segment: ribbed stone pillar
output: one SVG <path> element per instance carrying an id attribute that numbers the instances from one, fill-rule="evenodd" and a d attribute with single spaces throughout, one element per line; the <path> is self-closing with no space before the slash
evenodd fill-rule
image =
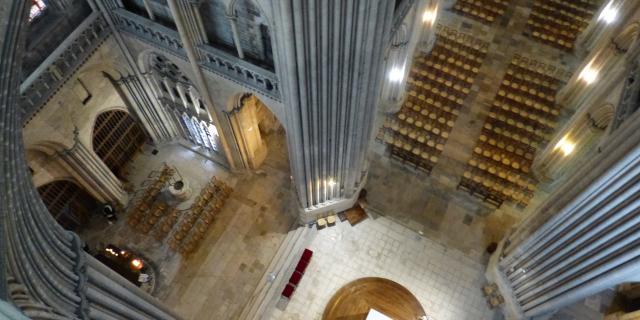
<path id="1" fill-rule="evenodd" d="M 61 228 L 49 213 L 32 184 L 30 175 L 24 158 L 25 152 L 22 140 L 22 129 L 17 97 L 23 44 L 23 33 L 27 26 L 28 1 L 0 0 L 0 142 L 0 157 L 1 161 L 0 170 L 0 255 L 0 299 L 7 301 L 7 274 L 11 275 L 25 289 L 19 292 L 27 292 L 34 305 L 40 305 L 48 308 L 22 309 L 28 316 L 44 319 L 70 319 L 177 319 L 163 305 L 97 261 L 82 250 L 82 243 L 76 235 Z M 4 314 L 7 309 L 2 303 L 0 312 Z M 30 316 L 29 312 L 39 312 Z"/>
<path id="2" fill-rule="evenodd" d="M 76 139 L 74 146 L 59 153 L 63 165 L 67 167 L 70 173 L 82 184 L 88 187 L 88 191 L 98 196 L 97 199 L 101 201 L 124 205 L 126 204 L 127 196 L 126 192 L 123 190 L 121 182 L 96 154 L 82 143 Z"/>
<path id="3" fill-rule="evenodd" d="M 282 0 L 272 1 L 276 40 L 277 68 L 283 94 L 286 112 L 286 127 L 291 166 L 300 204 L 304 211 L 303 220 L 310 220 L 319 213 L 331 210 L 340 210 L 350 207 L 354 202 L 366 178 L 367 170 L 366 157 L 383 76 L 383 52 L 389 42 L 393 10 L 393 1 L 381 0 Z"/>
<path id="4" fill-rule="evenodd" d="M 519 319 L 546 314 L 614 286 L 635 279 L 640 269 L 640 133 L 637 129 L 640 124 L 640 115 L 636 112 L 609 137 L 601 152 L 578 170 L 508 236 L 492 259 L 487 274 L 489 279 L 497 283 L 507 303 L 505 309 L 512 312 L 508 318 Z"/>
<path id="5" fill-rule="evenodd" d="M 607 100 L 612 100 L 620 96 L 619 86 L 624 80 L 631 62 L 626 60 L 626 56 L 617 50 L 611 45 L 607 45 L 602 51 L 595 54 L 593 58 L 588 60 L 594 62 L 599 71 L 598 80 L 589 86 L 577 78 L 570 98 L 569 96 L 559 97 L 566 108 L 575 112 L 571 118 L 567 121 L 550 142 L 536 157 L 533 166 L 534 171 L 541 177 L 554 179 L 553 172 L 559 170 L 558 165 L 562 163 L 557 161 L 561 152 L 555 148 L 561 139 L 570 136 L 572 141 L 576 144 L 576 148 L 584 148 L 578 142 L 582 137 L 580 132 L 585 120 L 589 115 L 590 110 L 599 107 L 593 103 L 602 103 Z"/>
<path id="6" fill-rule="evenodd" d="M 130 74 L 126 74 L 121 75 L 121 79 L 112 79 L 119 82 L 122 86 L 124 92 L 130 103 L 129 107 L 132 109 L 147 131 L 152 140 L 157 143 L 169 141 L 177 136 L 176 128 L 171 126 L 168 115 L 154 96 L 150 94 L 153 90 L 151 85 L 141 71 L 136 60 L 129 50 L 120 32 L 113 22 L 112 11 L 122 5 L 121 1 L 117 0 L 92 0 L 107 22 L 118 45 L 130 69 Z"/>
<path id="7" fill-rule="evenodd" d="M 153 92 L 151 87 L 145 79 L 143 81 L 144 76 L 128 75 L 114 81 L 121 90 L 123 97 L 127 102 L 129 107 L 137 117 L 153 141 L 157 143 L 168 141 L 177 136 L 176 128 L 172 126 L 172 122 L 166 120 L 166 114 L 162 108 L 156 105 L 157 100 L 148 93 Z"/>
<path id="8" fill-rule="evenodd" d="M 594 19 L 590 22 L 588 26 L 579 36 L 577 40 L 577 46 L 583 50 L 588 52 L 592 52 L 598 46 L 598 42 L 603 38 L 615 37 L 625 31 L 622 28 L 626 26 L 628 22 L 632 22 L 632 19 L 640 6 L 640 2 L 633 0 L 603 0 L 599 11 L 594 15 Z M 601 19 L 599 19 L 604 10 L 613 10 L 617 12 L 616 18 L 610 24 Z M 611 3 L 611 6 L 607 8 L 608 3 Z"/>
<path id="9" fill-rule="evenodd" d="M 209 115 L 213 123 L 220 133 L 219 138 L 220 144 L 227 162 L 231 169 L 236 169 L 236 162 L 234 156 L 238 156 L 237 145 L 233 143 L 234 152 L 232 153 L 228 137 L 232 131 L 229 124 L 221 122 L 220 119 L 224 119 L 225 116 L 222 110 L 214 104 L 207 78 L 205 77 L 204 72 L 199 65 L 200 57 L 200 52 L 196 50 L 196 46 L 203 43 L 205 38 L 203 30 L 198 28 L 202 26 L 196 23 L 197 19 L 190 21 L 188 17 L 195 17 L 193 5 L 183 0 L 166 0 L 175 22 L 186 53 L 193 72 L 195 76 L 195 84 L 203 99 Z"/>
<path id="10" fill-rule="evenodd" d="M 577 110 L 587 102 L 610 89 L 612 85 L 616 85 L 625 74 L 626 65 L 625 54 L 617 48 L 610 38 L 602 39 L 601 47 L 596 51 L 584 60 L 584 62 L 574 74 L 567 84 L 557 93 L 557 101 L 565 108 L 572 110 Z M 592 70 L 596 72 L 595 81 L 592 83 L 587 83 L 582 76 L 586 69 Z"/>
<path id="11" fill-rule="evenodd" d="M 420 43 L 425 47 L 420 49 L 425 52 L 430 52 L 435 39 L 435 32 L 434 28 L 438 14 L 438 0 L 423 0 L 414 2 L 411 9 L 405 17 L 402 23 L 397 29 L 392 36 L 386 59 L 385 75 L 383 79 L 383 87 L 381 97 L 385 112 L 394 113 L 400 109 L 405 96 L 407 79 L 412 63 L 413 57 L 416 47 Z"/>

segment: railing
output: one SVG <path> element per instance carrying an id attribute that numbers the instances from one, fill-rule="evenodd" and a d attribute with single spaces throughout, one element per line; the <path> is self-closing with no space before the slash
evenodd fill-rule
<path id="1" fill-rule="evenodd" d="M 115 23 L 119 29 L 137 37 L 153 45 L 172 52 L 186 59 L 186 53 L 179 36 L 178 32 L 153 21 L 144 18 L 120 8 L 113 10 Z"/>
<path id="2" fill-rule="evenodd" d="M 100 13 L 94 12 L 85 19 L 49 56 L 20 86 L 20 105 L 24 122 L 28 122 L 44 105 L 80 66 L 90 57 L 95 50 L 107 37 L 111 32 L 106 22 Z"/>
<path id="3" fill-rule="evenodd" d="M 259 93 L 263 94 L 275 100 L 280 101 L 280 95 L 278 83 L 275 73 L 271 72 L 251 63 L 205 44 L 196 48 L 204 59 L 199 63 L 207 70 Z M 120 8 L 113 10 L 115 22 L 119 29 L 132 35 L 158 48 L 169 51 L 185 60 L 187 57 L 181 42 L 178 32 Z"/>
<path id="4" fill-rule="evenodd" d="M 269 71 L 217 49 L 207 45 L 203 45 L 198 48 L 204 60 L 202 64 L 205 68 L 226 78 L 242 85 L 248 86 L 266 95 L 275 100 L 280 101 L 280 95 L 278 83 L 275 73 Z"/>

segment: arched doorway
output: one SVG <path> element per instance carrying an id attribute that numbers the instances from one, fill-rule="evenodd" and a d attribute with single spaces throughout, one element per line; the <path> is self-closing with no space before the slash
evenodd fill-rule
<path id="1" fill-rule="evenodd" d="M 73 182 L 66 180 L 57 180 L 38 187 L 37 190 L 41 197 L 45 205 L 53 217 L 67 230 L 77 231 L 88 222 L 91 213 L 99 206 L 99 202 L 88 193 Z"/>
<path id="2" fill-rule="evenodd" d="M 142 128 L 127 112 L 120 110 L 111 110 L 99 114 L 96 120 L 93 131 L 93 150 L 119 179 L 124 179 L 126 175 L 123 170 L 136 153 L 143 146 L 147 140 L 147 136 Z"/>
<path id="3" fill-rule="evenodd" d="M 231 102 L 232 106 L 230 111 L 227 112 L 227 116 L 230 123 L 245 166 L 252 169 L 258 169 L 268 156 L 272 160 L 282 163 L 282 169 L 288 166 L 288 154 L 284 128 L 272 112 L 256 95 L 249 93 L 244 93 L 233 96 Z"/>

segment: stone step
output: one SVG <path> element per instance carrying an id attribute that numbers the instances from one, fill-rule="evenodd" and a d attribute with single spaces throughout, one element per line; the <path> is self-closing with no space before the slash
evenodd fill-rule
<path id="1" fill-rule="evenodd" d="M 261 320 L 268 319 L 271 312 L 280 298 L 280 294 L 286 283 L 304 249 L 311 241 L 317 232 L 315 228 L 311 228 L 303 226 L 289 232 L 274 256 L 248 302 L 239 317 L 240 320 Z"/>

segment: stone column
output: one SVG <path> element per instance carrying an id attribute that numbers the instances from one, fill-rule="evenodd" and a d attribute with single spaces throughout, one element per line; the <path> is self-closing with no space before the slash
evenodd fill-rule
<path id="1" fill-rule="evenodd" d="M 422 0 L 414 3 L 412 8 L 406 16 L 402 24 L 394 33 L 389 47 L 386 62 L 385 73 L 381 98 L 384 105 L 384 111 L 392 113 L 399 110 L 404 100 L 406 84 L 409 72 L 412 65 L 413 56 L 417 45 L 421 42 L 427 46 L 435 40 L 434 31 L 435 20 L 437 16 L 437 1 L 427 0 Z M 426 12 L 433 13 L 433 19 L 429 21 L 423 21 L 423 16 Z M 423 51 L 431 49 L 423 48 Z"/>
<path id="2" fill-rule="evenodd" d="M 154 142 L 158 143 L 168 141 L 175 137 L 175 130 L 166 119 L 165 109 L 161 108 L 159 103 L 156 99 L 151 97 L 148 93 L 153 91 L 150 85 L 145 87 L 146 81 L 143 82 L 137 75 L 131 75 L 129 76 L 123 76 L 119 79 L 115 80 L 122 93 L 123 100 L 125 100 L 128 106 L 138 118 Z"/>
<path id="3" fill-rule="evenodd" d="M 113 79 L 125 85 L 125 91 L 134 104 L 130 106 L 149 134 L 153 141 L 157 143 L 172 140 L 176 134 L 175 128 L 170 125 L 165 125 L 168 118 L 159 101 L 154 96 L 148 93 L 153 92 L 152 86 L 148 81 L 147 77 L 141 72 L 136 60 L 129 50 L 120 32 L 114 23 L 111 11 L 118 8 L 123 4 L 118 0 L 94 0 L 110 28 L 117 43 L 130 69 L 131 75 L 122 75 L 122 79 Z"/>
<path id="4" fill-rule="evenodd" d="M 632 0 L 605 0 L 603 3 L 599 11 L 594 16 L 594 17 L 588 26 L 579 36 L 577 40 L 577 47 L 586 52 L 591 52 L 596 49 L 601 39 L 615 37 L 621 34 L 627 23 L 632 21 L 631 19 L 636 12 L 640 4 L 638 1 Z M 602 12 L 611 1 L 612 5 L 612 9 L 617 10 L 617 18 L 610 24 L 598 19 Z"/>
<path id="5" fill-rule="evenodd" d="M 273 14 L 275 21 L 276 65 L 285 106 L 287 110 L 285 124 L 293 178 L 302 210 L 301 219 L 307 222 L 328 211 L 341 211 L 353 205 L 365 181 L 367 173 L 366 159 L 382 82 L 384 50 L 389 43 L 393 16 L 393 2 L 385 0 L 281 0 L 272 2 Z"/>
<path id="6" fill-rule="evenodd" d="M 19 69 L 24 48 L 23 36 L 27 27 L 27 1 L 0 0 L 0 84 L 0 156 L 3 164 L 0 168 L 0 177 L 4 183 L 0 184 L 0 299 L 6 301 L 8 274 L 21 284 L 33 299 L 46 308 L 22 309 L 28 316 L 41 319 L 69 319 L 177 319 L 175 315 L 155 299 L 145 293 L 83 251 L 81 241 L 74 233 L 66 231 L 51 216 L 34 188 L 26 162 L 22 136 L 22 126 L 18 104 Z M 4 313 L 7 308 L 3 302 L 0 307 Z"/>
<path id="7" fill-rule="evenodd" d="M 640 133 L 637 129 L 640 124 L 640 114 L 636 112 L 607 138 L 601 153 L 594 157 L 573 174 L 559 187 L 501 243 L 499 250 L 493 255 L 486 277 L 498 284 L 506 302 L 505 309 L 516 313 L 508 315 L 519 319 L 543 315 L 622 283 L 635 279 L 640 269 L 640 171 Z"/>
<path id="8" fill-rule="evenodd" d="M 197 51 L 194 46 L 197 42 L 190 36 L 183 14 L 184 8 L 184 4 L 181 5 L 177 0 L 167 0 L 168 3 L 182 41 L 186 53 L 194 73 L 196 86 L 201 94 L 213 123 L 219 131 L 220 144 L 227 162 L 231 169 L 235 169 L 235 162 L 225 134 L 231 130 L 227 127 L 223 127 L 219 119 L 224 118 L 224 112 L 215 107 L 211 95 L 211 91 L 201 68 L 198 63 L 199 60 Z"/>
<path id="9" fill-rule="evenodd" d="M 233 40 L 237 51 L 238 56 L 240 59 L 244 59 L 244 53 L 241 44 L 237 28 L 237 16 L 234 14 L 227 14 L 226 16 L 228 20 L 231 27 Z"/>
<path id="10" fill-rule="evenodd" d="M 557 172 L 558 166 L 565 162 L 559 161 L 560 153 L 556 149 L 557 143 L 566 136 L 570 135 L 575 138 L 580 138 L 576 130 L 583 125 L 584 119 L 586 119 L 588 112 L 599 104 L 611 101 L 620 96 L 620 85 L 623 81 L 629 65 L 623 55 L 612 52 L 609 46 L 604 51 L 604 56 L 609 56 L 610 60 L 603 62 L 602 71 L 597 82 L 589 86 L 585 84 L 580 84 L 583 90 L 576 94 L 572 100 L 565 100 L 566 106 L 569 110 L 575 110 L 574 114 L 563 126 L 554 137 L 547 145 L 536 157 L 533 166 L 534 171 L 543 178 L 554 178 L 553 172 Z M 576 144 L 576 147 L 585 147 Z"/>
<path id="11" fill-rule="evenodd" d="M 118 204 L 125 205 L 127 200 L 127 193 L 122 189 L 122 184 L 119 180 L 96 154 L 82 143 L 76 138 L 75 145 L 71 148 L 58 153 L 62 163 L 74 177 L 78 181 L 82 184 L 100 201 Z"/>
<path id="12" fill-rule="evenodd" d="M 155 20 L 155 16 L 151 6 L 149 2 L 151 0 L 143 0 L 144 5 L 147 12 L 151 20 Z"/>
<path id="13" fill-rule="evenodd" d="M 625 61 L 625 57 L 624 53 L 617 49 L 615 44 L 610 41 L 606 41 L 606 43 L 602 43 L 602 47 L 584 60 L 584 63 L 580 66 L 566 85 L 557 93 L 557 100 L 560 105 L 571 110 L 577 110 L 586 101 L 601 93 L 604 88 L 608 88 L 609 83 L 617 81 L 624 75 Z M 582 73 L 587 67 L 598 72 L 594 83 L 588 84 L 582 77 Z"/>

